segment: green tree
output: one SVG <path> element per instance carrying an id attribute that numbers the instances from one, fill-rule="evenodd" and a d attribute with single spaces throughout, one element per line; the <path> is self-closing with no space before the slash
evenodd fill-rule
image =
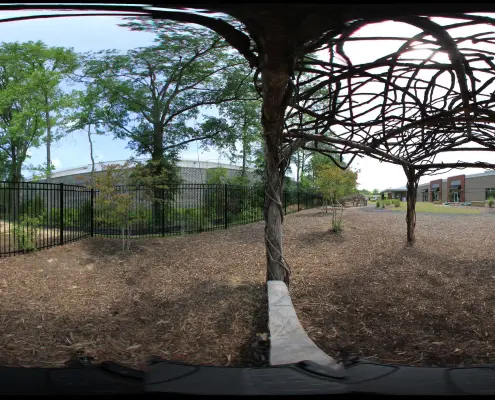
<path id="1" fill-rule="evenodd" d="M 132 166 L 129 162 L 122 165 L 114 164 L 103 166 L 103 171 L 94 176 L 94 181 L 92 185 L 96 191 L 95 206 L 97 210 L 96 222 L 105 222 L 109 220 L 120 228 L 122 240 L 122 250 L 129 250 L 130 246 L 130 226 L 133 221 L 131 212 L 135 205 L 134 198 L 134 194 L 121 185 L 126 184 L 129 174 L 129 170 Z"/>
<path id="2" fill-rule="evenodd" d="M 378 195 L 380 193 L 379 189 L 375 189 L 377 188 L 373 189 L 372 194 L 374 195 Z"/>
<path id="3" fill-rule="evenodd" d="M 314 190 L 317 188 L 317 176 L 318 170 L 324 166 L 328 166 L 330 167 L 335 166 L 334 162 L 327 156 L 323 154 L 313 152 L 309 154 L 301 179 L 301 188 L 305 190 L 311 189 Z"/>
<path id="4" fill-rule="evenodd" d="M 357 183 L 357 172 L 353 171 L 349 169 L 343 170 L 335 166 L 327 164 L 321 164 L 316 171 L 316 182 L 318 190 L 322 193 L 323 197 L 331 204 L 335 204 L 343 197 L 355 192 Z"/>
<path id="5" fill-rule="evenodd" d="M 216 184 L 227 184 L 229 179 L 228 174 L 228 169 L 222 167 L 218 167 L 216 168 L 210 168 L 206 170 L 206 183 L 211 185 Z"/>
<path id="6" fill-rule="evenodd" d="M 72 93 L 73 106 L 69 113 L 65 116 L 64 124 L 68 133 L 80 130 L 85 131 L 89 143 L 91 164 L 91 179 L 94 179 L 95 162 L 92 136 L 95 134 L 100 135 L 105 135 L 105 121 L 108 113 L 105 107 L 100 89 L 97 85 L 91 84 L 87 84 L 84 90 L 77 90 Z"/>
<path id="7" fill-rule="evenodd" d="M 73 50 L 62 47 L 49 47 L 41 41 L 24 43 L 25 58 L 22 64 L 32 72 L 33 85 L 37 93 L 33 96 L 32 100 L 37 100 L 44 119 L 46 151 L 46 170 L 47 178 L 50 178 L 53 167 L 51 161 L 51 144 L 61 138 L 64 133 L 55 131 L 63 116 L 63 111 L 71 106 L 71 95 L 63 91 L 60 85 L 69 75 L 73 73 L 78 66 L 78 56 Z"/>
<path id="8" fill-rule="evenodd" d="M 156 166 L 156 175 L 160 174 L 165 153 L 172 149 L 182 150 L 193 141 L 224 141 L 232 135 L 226 118 L 202 115 L 202 121 L 192 125 L 190 121 L 199 118 L 201 107 L 210 107 L 226 102 L 244 98 L 249 84 L 249 75 L 243 75 L 241 71 L 246 71 L 244 60 L 230 51 L 227 44 L 218 36 L 205 29 L 168 22 L 160 25 L 166 25 L 169 34 L 165 35 L 147 19 L 124 24 L 133 30 L 157 29 L 157 40 L 153 46 L 131 50 L 123 54 L 116 51 L 106 51 L 91 55 L 86 62 L 85 74 L 94 84 L 99 86 L 107 105 L 108 114 L 105 123 L 118 137 L 128 139 L 130 148 L 140 155 L 150 155 Z"/>
<path id="9" fill-rule="evenodd" d="M 296 181 L 298 189 L 305 189 L 306 183 L 304 180 L 305 168 L 309 159 L 311 158 L 311 154 L 309 151 L 302 149 L 298 149 L 293 155 L 293 162 L 296 167 Z"/>
<path id="10" fill-rule="evenodd" d="M 261 103 L 259 99 L 257 100 L 251 100 L 226 102 L 221 104 L 219 108 L 221 115 L 227 117 L 231 134 L 222 142 L 217 141 L 216 144 L 220 151 L 226 153 L 232 162 L 236 162 L 241 161 L 241 178 L 246 178 L 248 167 L 253 165 L 256 159 L 256 151 L 262 148 L 262 130 L 260 117 L 261 111 Z M 248 95 L 256 99 L 257 95 L 253 88 Z M 244 71 L 237 71 L 245 76 L 250 72 Z"/>
<path id="11" fill-rule="evenodd" d="M 4 152 L 4 156 L 10 168 L 8 179 L 17 183 L 22 180 L 21 169 L 27 157 L 27 152 L 30 147 L 39 147 L 42 143 L 42 138 L 45 131 L 44 120 L 42 114 L 43 110 L 37 97 L 39 71 L 30 65 L 30 59 L 35 58 L 37 55 L 31 43 L 4 43 L 0 45 L 0 149 Z"/>
<path id="12" fill-rule="evenodd" d="M 318 189 L 322 194 L 324 198 L 328 202 L 327 209 L 330 204 L 332 211 L 332 230 L 337 233 L 342 230 L 343 207 L 339 204 L 339 200 L 345 196 L 353 193 L 356 189 L 358 173 L 349 169 L 343 170 L 336 166 L 322 163 L 318 167 L 316 171 L 316 184 Z"/>

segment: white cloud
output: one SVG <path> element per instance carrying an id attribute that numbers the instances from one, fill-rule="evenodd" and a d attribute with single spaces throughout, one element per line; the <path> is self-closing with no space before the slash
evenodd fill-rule
<path id="1" fill-rule="evenodd" d="M 55 169 L 59 169 L 61 166 L 62 165 L 61 161 L 57 158 L 56 158 L 52 160 L 52 164 L 54 165 Z"/>

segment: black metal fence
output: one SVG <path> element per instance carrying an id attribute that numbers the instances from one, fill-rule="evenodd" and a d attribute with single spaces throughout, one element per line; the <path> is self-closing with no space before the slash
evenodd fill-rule
<path id="1" fill-rule="evenodd" d="M 150 189 L 143 187 L 116 187 L 112 196 L 83 186 L 60 184 L 24 182 L 20 183 L 0 182 L 0 256 L 12 255 L 63 244 L 91 236 L 119 236 L 123 234 L 135 237 L 161 236 L 194 233 L 228 228 L 234 226 L 263 220 L 264 189 L 260 187 L 225 185 L 193 184 L 170 186 L 165 189 Z M 284 213 L 288 214 L 309 208 L 320 206 L 322 202 L 321 196 L 311 193 L 285 191 L 283 197 Z"/>

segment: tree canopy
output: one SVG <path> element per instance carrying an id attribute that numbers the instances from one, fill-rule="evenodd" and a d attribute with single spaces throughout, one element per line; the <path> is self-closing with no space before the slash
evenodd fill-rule
<path id="1" fill-rule="evenodd" d="M 148 47 L 135 49 L 122 53 L 112 50 L 86 56 L 84 74 L 92 83 L 100 88 L 105 104 L 105 125 L 114 132 L 117 137 L 128 139 L 130 148 L 140 155 L 151 155 L 151 159 L 156 162 L 162 160 L 168 151 L 177 151 L 194 141 L 215 143 L 232 139 L 228 123 L 225 118 L 203 114 L 200 119 L 200 109 L 244 98 L 248 95 L 247 87 L 250 74 L 243 59 L 233 53 L 219 36 L 206 30 L 188 26 L 178 29 L 177 24 L 171 23 L 166 25 L 170 32 L 163 36 L 158 28 L 156 44 Z M 149 21 L 133 21 L 124 25 L 134 30 L 151 29 Z"/>

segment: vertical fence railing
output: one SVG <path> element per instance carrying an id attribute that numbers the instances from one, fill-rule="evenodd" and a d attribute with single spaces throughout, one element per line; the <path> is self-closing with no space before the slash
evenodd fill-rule
<path id="1" fill-rule="evenodd" d="M 119 237 L 122 233 L 122 220 L 116 212 L 116 208 L 100 201 L 100 191 L 82 186 L 50 183 L 24 182 L 18 183 L 0 182 L 0 257 L 64 244 L 87 237 Z M 175 235 L 225 229 L 235 226 L 264 220 L 265 188 L 258 186 L 254 187 L 223 184 L 183 184 L 181 185 L 170 185 L 164 189 L 148 189 L 137 186 L 130 187 L 120 186 L 116 189 L 116 193 L 129 196 L 132 200 L 125 219 L 125 234 L 137 237 Z M 289 214 L 305 209 L 321 205 L 321 196 L 311 193 L 296 191 L 284 191 L 282 195 L 283 214 Z"/>

